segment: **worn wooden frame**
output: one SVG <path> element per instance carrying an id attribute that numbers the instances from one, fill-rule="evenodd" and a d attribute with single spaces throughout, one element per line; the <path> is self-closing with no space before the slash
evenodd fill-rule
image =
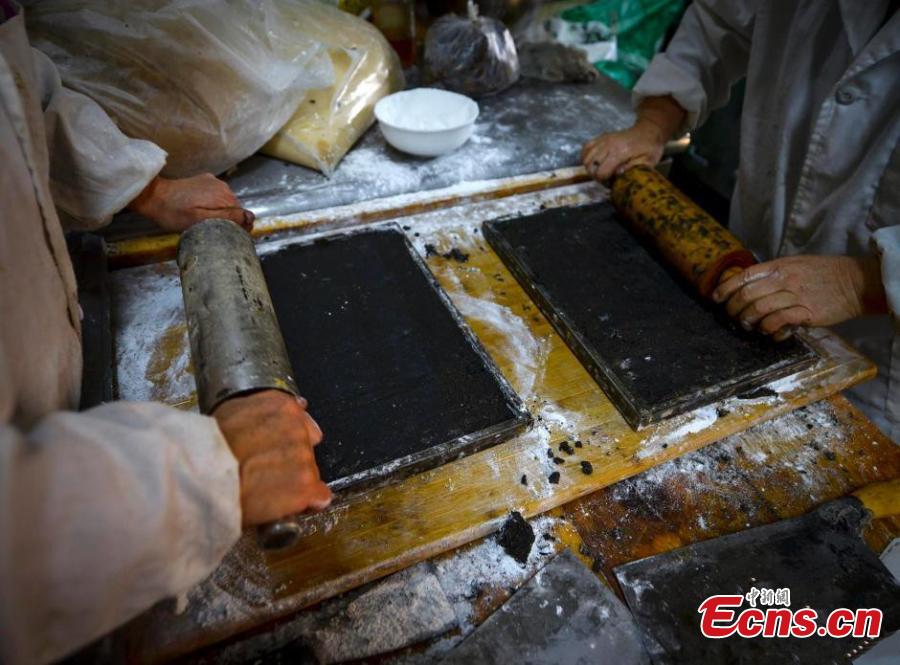
<path id="1" fill-rule="evenodd" d="M 517 223 L 518 219 L 499 219 L 485 222 L 482 226 L 484 236 L 509 270 L 587 370 L 634 429 L 640 429 L 666 419 L 754 389 L 764 384 L 787 376 L 810 366 L 816 359 L 815 353 L 801 340 L 797 353 L 767 367 L 735 376 L 725 381 L 651 405 L 644 405 L 621 379 L 620 373 L 593 342 L 585 337 L 568 312 L 556 306 L 553 295 L 541 282 L 528 263 L 503 234 L 505 225 Z"/>
<path id="2" fill-rule="evenodd" d="M 422 472 L 463 456 L 479 451 L 508 439 L 526 428 L 531 422 L 531 417 L 519 397 L 440 285 L 423 259 L 416 251 L 397 223 L 380 224 L 379 229 L 396 232 L 403 240 L 411 260 L 421 273 L 427 284 L 445 307 L 452 320 L 498 386 L 507 405 L 516 416 L 481 430 L 473 431 L 418 452 L 395 459 L 365 470 L 329 481 L 328 485 L 335 493 L 351 489 L 355 492 L 398 481 L 413 474 Z M 290 247 L 314 245 L 323 240 L 350 237 L 371 231 L 370 226 L 346 231 L 317 235 L 315 239 L 297 238 L 295 242 L 279 243 L 277 247 L 265 248 L 259 252 L 261 260 L 265 262 L 265 256 Z"/>

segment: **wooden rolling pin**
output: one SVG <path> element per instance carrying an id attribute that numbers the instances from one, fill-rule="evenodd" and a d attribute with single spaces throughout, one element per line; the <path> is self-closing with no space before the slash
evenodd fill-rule
<path id="1" fill-rule="evenodd" d="M 704 298 L 709 298 L 719 283 L 757 262 L 754 256 L 725 228 L 693 202 L 655 169 L 638 165 L 613 178 L 611 185 L 611 199 L 620 214 L 628 220 L 637 233 L 653 244 L 668 263 L 693 284 Z"/>

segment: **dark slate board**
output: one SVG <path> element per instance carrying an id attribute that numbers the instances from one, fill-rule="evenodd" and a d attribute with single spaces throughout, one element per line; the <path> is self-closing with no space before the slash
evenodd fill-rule
<path id="1" fill-rule="evenodd" d="M 530 421 L 524 407 L 435 281 L 429 270 L 398 229 L 391 228 L 331 236 L 288 246 L 260 258 L 298 384 L 325 436 L 316 453 L 322 477 L 335 489 L 374 482 L 426 469 L 494 444 L 521 430 Z"/>
<path id="2" fill-rule="evenodd" d="M 791 609 L 808 607 L 817 611 L 819 626 L 835 608 L 878 608 L 883 612 L 882 637 L 900 629 L 900 584 L 861 537 L 861 532 L 872 516 L 856 498 L 849 497 L 829 502 L 802 516 L 712 539 L 619 566 L 613 570 L 624 596 L 642 630 L 643 641 L 655 664 L 702 663 L 706 665 L 734 665 L 768 663 L 792 663 L 796 665 L 849 665 L 852 654 L 858 653 L 874 640 L 863 638 L 802 637 L 749 639 L 736 636 L 709 640 L 701 634 L 698 607 L 711 594 L 745 595 L 753 589 L 790 589 Z"/>
<path id="3" fill-rule="evenodd" d="M 669 271 L 618 219 L 612 205 L 605 203 L 550 210 L 526 217 L 484 223 L 484 236 L 632 427 L 638 428 L 755 388 L 811 364 L 816 356 L 803 342 L 793 339 L 779 345 L 758 334 L 746 332 L 734 324 L 720 308 L 702 301 L 681 278 Z"/>
<path id="4" fill-rule="evenodd" d="M 627 607 L 570 550 L 565 550 L 542 569 L 502 607 L 489 617 L 441 661 L 441 665 L 475 665 L 488 663 L 526 665 L 586 665 L 590 664 L 649 665 L 650 660 L 642 645 L 640 631 Z"/>

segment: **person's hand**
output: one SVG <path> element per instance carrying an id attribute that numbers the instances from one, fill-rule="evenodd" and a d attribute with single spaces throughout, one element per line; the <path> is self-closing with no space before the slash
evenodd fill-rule
<path id="1" fill-rule="evenodd" d="M 585 168 L 594 179 L 601 182 L 634 166 L 641 165 L 654 166 L 661 160 L 666 142 L 661 130 L 658 126 L 648 121 L 639 121 L 632 127 L 625 130 L 602 134 L 587 142 L 582 149 L 581 158 Z"/>
<path id="2" fill-rule="evenodd" d="M 250 231 L 255 217 L 251 211 L 244 209 L 231 189 L 225 182 L 210 174 L 201 175 L 180 179 L 168 179 L 157 176 L 148 185 L 127 207 L 132 210 L 151 220 L 164 230 L 174 232 L 180 232 L 201 221 L 211 218 L 228 219 Z"/>
<path id="3" fill-rule="evenodd" d="M 650 97 L 643 100 L 637 111 L 637 118 L 633 127 L 625 130 L 602 134 L 587 142 L 581 152 L 581 159 L 585 168 L 594 179 L 601 182 L 636 165 L 656 166 L 662 157 L 666 142 L 680 129 L 687 112 L 672 98 L 668 97 Z"/>
<path id="4" fill-rule="evenodd" d="M 726 304 L 727 311 L 747 330 L 755 329 L 780 341 L 790 336 L 795 325 L 829 326 L 866 314 L 883 312 L 887 307 L 877 259 L 871 258 L 859 258 L 843 256 L 819 256 L 803 255 L 780 258 L 750 267 L 720 284 L 713 294 L 714 302 Z"/>
<path id="5" fill-rule="evenodd" d="M 307 411 L 305 400 L 277 390 L 266 390 L 226 400 L 214 410 L 213 415 L 239 463 L 241 492 L 242 520 L 244 526 L 259 525 L 309 510 L 321 510 L 328 506 L 332 498 L 331 491 L 320 478 L 313 449 L 322 439 L 322 432 Z"/>

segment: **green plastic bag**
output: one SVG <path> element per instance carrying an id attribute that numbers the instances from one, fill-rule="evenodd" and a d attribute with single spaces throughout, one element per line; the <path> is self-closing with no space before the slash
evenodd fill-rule
<path id="1" fill-rule="evenodd" d="M 601 60 L 594 63 L 595 67 L 630 90 L 648 66 L 651 59 L 658 51 L 669 28 L 682 15 L 685 0 L 599 0 L 592 3 L 571 8 L 562 12 L 559 17 L 568 23 L 579 24 L 582 31 L 598 41 L 617 39 L 617 58 L 613 60 Z"/>

